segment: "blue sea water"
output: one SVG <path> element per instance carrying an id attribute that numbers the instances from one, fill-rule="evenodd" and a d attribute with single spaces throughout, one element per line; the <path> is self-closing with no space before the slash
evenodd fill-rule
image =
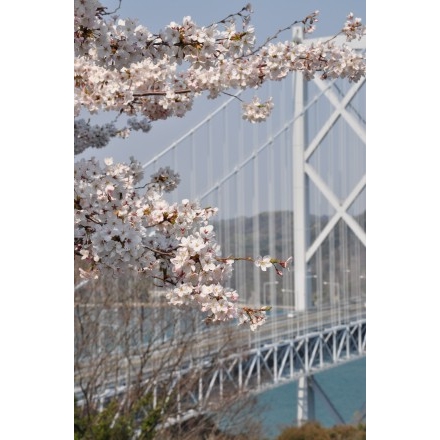
<path id="1" fill-rule="evenodd" d="M 316 381 L 324 391 L 346 423 L 353 423 L 355 414 L 361 410 L 366 401 L 366 358 L 358 359 L 313 375 Z M 258 397 L 258 402 L 263 406 L 264 410 L 261 415 L 264 432 L 267 439 L 273 440 L 278 436 L 284 427 L 296 425 L 297 409 L 297 382 L 293 382 L 262 393 Z M 324 426 L 328 427 L 333 426 L 336 422 L 319 396 L 315 394 L 315 409 L 316 419 Z"/>

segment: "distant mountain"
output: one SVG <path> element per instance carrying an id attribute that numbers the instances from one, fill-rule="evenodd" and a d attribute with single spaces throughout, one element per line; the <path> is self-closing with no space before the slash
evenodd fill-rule
<path id="1" fill-rule="evenodd" d="M 293 211 L 277 211 L 272 213 L 264 212 L 252 217 L 243 217 L 213 222 L 218 242 L 222 246 L 222 256 L 249 257 L 256 257 L 260 255 L 269 255 L 275 258 L 286 259 L 293 255 L 294 243 L 293 233 L 294 229 Z M 365 248 L 344 221 L 340 219 L 336 226 L 323 242 L 311 259 L 308 269 L 312 275 L 317 273 L 320 266 L 319 275 L 322 280 L 335 280 L 339 283 L 354 283 L 349 279 L 358 280 L 360 276 L 365 274 L 366 253 Z M 257 271 L 253 264 L 237 262 L 230 286 L 239 290 L 245 290 L 249 293 L 262 290 L 264 283 L 270 281 L 269 272 Z M 330 220 L 329 216 L 322 216 L 310 215 L 308 223 L 309 240 L 312 244 Z M 277 291 L 287 284 L 293 285 L 293 270 L 284 275 L 277 286 Z M 366 229 L 366 211 L 354 217 L 362 229 Z M 253 233 L 258 231 L 257 236 Z"/>

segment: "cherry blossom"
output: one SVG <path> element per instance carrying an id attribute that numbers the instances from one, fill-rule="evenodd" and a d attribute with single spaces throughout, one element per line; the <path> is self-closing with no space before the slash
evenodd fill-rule
<path id="1" fill-rule="evenodd" d="M 245 102 L 242 106 L 243 108 L 243 119 L 248 120 L 253 123 L 265 120 L 270 113 L 274 105 L 271 98 L 267 102 L 261 103 L 258 97 L 254 97 L 251 103 L 246 104 Z"/>
<path id="2" fill-rule="evenodd" d="M 168 167 L 159 169 L 145 186 L 137 186 L 143 175 L 141 164 L 133 159 L 129 164 L 114 163 L 111 158 L 106 158 L 102 166 L 96 159 L 88 160 L 82 159 L 75 164 L 75 216 L 74 251 L 88 265 L 88 269 L 80 269 L 81 278 L 95 279 L 102 274 L 120 275 L 132 272 L 141 273 L 151 278 L 156 285 L 165 289 L 168 302 L 175 306 L 195 306 L 205 313 L 207 322 L 222 321 L 238 319 L 239 323 L 249 323 L 253 330 L 265 321 L 267 308 L 241 308 L 237 306 L 238 294 L 235 290 L 225 287 L 225 283 L 231 276 L 234 262 L 240 260 L 254 261 L 251 257 L 223 258 L 210 220 L 218 210 L 214 208 L 202 208 L 196 203 L 185 199 L 180 203 L 169 204 L 162 196 L 176 187 L 181 178 Z M 255 259 L 255 264 L 264 270 L 278 260 L 267 257 Z"/>
<path id="3" fill-rule="evenodd" d="M 332 39 L 309 45 L 290 41 L 270 43 L 275 37 L 269 38 L 267 44 L 255 48 L 255 28 L 250 24 L 251 8 L 248 4 L 235 14 L 208 26 L 199 26 L 188 15 L 179 23 L 173 22 L 154 33 L 134 20 L 122 19 L 113 16 L 109 18 L 101 4 L 96 0 L 75 0 L 74 13 L 74 29 L 75 57 L 74 72 L 75 94 L 74 109 L 77 117 L 83 109 L 93 114 L 99 111 L 112 111 L 145 117 L 149 122 L 174 116 L 182 117 L 191 109 L 195 98 L 205 92 L 210 99 L 235 89 L 259 88 L 265 81 L 278 81 L 286 77 L 289 72 L 302 71 L 307 79 L 311 79 L 318 73 L 323 78 L 346 78 L 350 81 L 357 81 L 365 75 L 365 57 L 344 44 L 338 47 Z M 243 105 L 243 117 L 252 122 L 263 122 L 270 114 L 273 104 L 271 100 L 263 104 L 255 97 L 252 102 Z M 347 41 L 364 36 L 366 30 L 359 19 L 350 13 L 340 33 L 346 35 Z M 296 24 L 302 24 L 306 33 L 313 32 L 319 11 L 315 11 L 303 19 L 296 21 L 285 30 Z"/>
<path id="4" fill-rule="evenodd" d="M 152 121 L 174 117 L 183 117 L 192 107 L 194 100 L 204 92 L 211 100 L 233 89 L 258 89 L 265 81 L 280 81 L 293 71 L 301 71 L 308 80 L 318 74 L 323 78 L 345 78 L 349 81 L 357 81 L 365 75 L 365 58 L 345 44 L 338 46 L 333 39 L 308 45 L 291 41 L 271 43 L 279 33 L 301 23 L 306 33 L 313 32 L 318 15 L 317 11 L 279 31 L 259 47 L 255 47 L 255 29 L 250 23 L 252 8 L 249 3 L 236 13 L 207 26 L 199 26 L 188 15 L 180 23 L 172 22 L 154 33 L 134 20 L 111 16 L 98 0 L 74 0 L 74 115 L 75 155 L 89 147 L 102 148 L 114 137 L 127 137 L 132 130 L 150 131 Z M 178 307 L 196 306 L 205 316 L 206 322 L 236 320 L 254 330 L 264 323 L 271 306 L 253 307 L 238 305 L 239 293 L 225 285 L 232 275 L 234 263 L 240 261 L 250 262 L 263 271 L 273 268 L 280 277 L 292 259 L 281 260 L 268 255 L 255 257 L 222 256 L 211 221 L 218 208 L 202 208 L 198 202 L 184 199 L 179 203 L 169 203 L 164 196 L 178 186 L 181 177 L 168 167 L 160 168 L 143 187 L 143 170 L 140 163 L 133 158 L 127 163 L 115 163 L 109 157 L 102 164 L 93 159 L 76 161 L 74 171 L 74 252 L 86 265 L 79 270 L 81 278 L 95 279 L 104 274 L 116 276 L 132 272 L 143 274 L 164 290 L 169 304 Z M 253 123 L 264 121 L 269 117 L 274 104 L 271 98 L 263 102 L 256 96 L 248 103 L 242 103 L 243 118 Z M 116 121 L 99 126 L 79 117 L 83 110 L 94 113 L 110 110 L 129 117 L 125 126 L 117 128 Z M 361 20 L 350 13 L 340 33 L 346 36 L 347 41 L 362 37 L 366 32 Z"/>
<path id="5" fill-rule="evenodd" d="M 260 268 L 261 268 L 262 271 L 266 271 L 268 269 L 266 268 L 272 267 L 273 263 L 272 265 L 271 257 L 267 255 L 263 257 L 260 256 L 256 259 L 254 265 Z"/>
<path id="6" fill-rule="evenodd" d="M 150 122 L 144 118 L 140 119 L 134 118 L 130 118 L 126 121 L 128 126 L 120 128 L 116 127 L 115 122 L 112 122 L 101 125 L 91 125 L 90 121 L 86 121 L 82 117 L 74 120 L 74 154 L 76 155 L 81 153 L 88 148 L 101 148 L 106 147 L 111 139 L 115 137 L 125 138 L 129 136 L 131 130 L 140 131 L 147 133 L 151 128 Z"/>
<path id="7" fill-rule="evenodd" d="M 366 33 L 366 28 L 361 23 L 361 18 L 355 18 L 353 13 L 351 13 L 347 16 L 347 20 L 342 29 L 342 32 L 347 36 L 347 41 L 351 41 L 354 39 L 362 40 L 361 39 Z"/>

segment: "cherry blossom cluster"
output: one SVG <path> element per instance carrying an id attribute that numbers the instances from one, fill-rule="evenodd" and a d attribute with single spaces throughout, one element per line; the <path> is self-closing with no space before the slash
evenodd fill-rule
<path id="1" fill-rule="evenodd" d="M 304 32 L 307 33 L 312 33 L 314 32 L 316 28 L 314 24 L 314 23 L 318 21 L 317 15 L 318 16 L 319 15 L 319 11 L 317 10 L 305 18 L 302 22 L 304 26 Z"/>
<path id="2" fill-rule="evenodd" d="M 243 103 L 242 106 L 243 112 L 243 116 L 242 114 L 243 119 L 248 120 L 253 123 L 265 120 L 270 113 L 274 105 L 271 97 L 267 102 L 261 103 L 259 97 L 254 97 L 250 103 Z"/>
<path id="3" fill-rule="evenodd" d="M 194 98 L 205 92 L 209 98 L 215 98 L 227 90 L 236 89 L 258 88 L 266 81 L 280 81 L 290 72 L 302 71 L 307 79 L 312 79 L 317 72 L 324 78 L 346 78 L 350 81 L 357 81 L 365 75 L 365 57 L 346 45 L 338 46 L 334 41 L 318 42 L 312 45 L 300 44 L 290 41 L 266 44 L 256 48 L 254 27 L 250 24 L 251 5 L 247 5 L 239 12 L 208 26 L 199 26 L 189 17 L 184 17 L 181 24 L 173 22 L 155 34 L 133 20 L 124 20 L 114 17 L 108 19 L 104 9 L 97 0 L 75 0 L 74 21 L 75 60 L 74 71 L 75 93 L 75 112 L 77 116 L 82 108 L 94 113 L 100 110 L 123 112 L 130 115 L 141 114 L 152 121 L 173 116 L 183 117 L 192 107 Z M 270 113 L 270 105 L 262 106 L 257 98 L 244 106 L 244 118 L 254 122 L 264 120 Z M 341 32 L 346 35 L 348 41 L 365 34 L 365 29 L 351 13 Z M 318 15 L 317 10 L 298 23 L 302 23 L 306 32 L 312 32 Z"/>
<path id="4" fill-rule="evenodd" d="M 96 124 L 92 125 L 88 120 L 78 118 L 74 120 L 74 154 L 77 155 L 81 153 L 88 148 L 102 148 L 108 145 L 108 144 L 112 138 L 117 137 L 125 138 L 129 136 L 131 130 L 141 131 L 147 133 L 151 128 L 151 123 L 144 118 L 140 119 L 132 118 L 127 119 L 127 127 L 119 128 L 116 127 L 114 122 L 107 123 L 100 125 Z"/>
<path id="5" fill-rule="evenodd" d="M 170 192 L 177 188 L 177 187 L 180 182 L 180 177 L 178 173 L 176 173 L 168 167 L 161 168 L 155 173 L 151 177 L 150 187 L 155 188 L 159 191 Z"/>
<path id="6" fill-rule="evenodd" d="M 238 293 L 224 285 L 231 276 L 234 260 L 254 261 L 265 270 L 267 266 L 251 258 L 222 258 L 210 219 L 216 212 L 217 208 L 201 208 L 198 203 L 184 200 L 180 203 L 169 204 L 163 197 L 163 193 L 173 190 L 179 182 L 179 176 L 168 167 L 159 169 L 145 186 L 136 187 L 143 178 L 143 171 L 140 163 L 133 160 L 129 164 L 113 163 L 113 159 L 105 159 L 103 167 L 96 159 L 86 160 L 82 159 L 75 164 L 74 205 L 75 228 L 74 233 L 74 252 L 84 260 L 88 268 L 80 270 L 82 278 L 97 278 L 102 272 L 117 276 L 132 271 L 142 273 L 154 280 L 156 285 L 167 289 L 166 298 L 172 306 L 195 306 L 207 314 L 206 321 L 224 321 L 237 318 L 240 323 L 248 323 L 253 330 L 265 321 L 268 307 L 254 309 L 237 307 Z M 271 264 L 278 262 L 287 266 L 287 262 L 271 259 Z"/>
<path id="7" fill-rule="evenodd" d="M 355 18 L 353 13 L 351 13 L 347 16 L 347 20 L 341 32 L 347 36 L 347 41 L 351 41 L 355 39 L 361 40 L 361 39 L 366 33 L 366 27 L 361 24 L 361 18 Z"/>

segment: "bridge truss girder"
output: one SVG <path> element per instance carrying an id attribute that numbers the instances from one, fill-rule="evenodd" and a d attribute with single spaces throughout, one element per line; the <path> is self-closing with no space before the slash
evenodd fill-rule
<path id="1" fill-rule="evenodd" d="M 214 409 L 214 405 L 221 404 L 223 399 L 227 399 L 231 394 L 236 395 L 251 390 L 256 393 L 307 377 L 326 369 L 334 367 L 346 362 L 356 360 L 366 355 L 366 319 L 343 325 L 335 326 L 319 332 L 298 336 L 288 340 L 268 344 L 219 359 L 214 367 L 210 366 L 197 368 L 197 359 L 187 373 L 180 371 L 175 373 L 176 377 L 176 384 L 185 379 L 185 374 L 191 375 L 198 374 L 197 386 L 178 395 L 178 399 L 181 403 L 179 414 L 176 414 L 175 421 L 181 420 L 190 414 L 203 413 Z"/>
<path id="2" fill-rule="evenodd" d="M 175 415 L 169 418 L 166 424 L 177 423 L 199 414 L 209 413 L 229 400 L 231 396 L 249 393 L 257 393 L 298 380 L 300 385 L 298 399 L 298 421 L 305 420 L 313 416 L 313 393 L 315 389 L 312 382 L 314 374 L 339 365 L 362 358 L 366 355 L 366 318 L 344 324 L 336 325 L 317 331 L 300 335 L 274 342 L 267 341 L 260 346 L 251 348 L 209 361 L 207 357 L 193 358 L 187 368 L 174 371 L 163 370 L 161 376 L 155 376 L 153 381 L 147 374 L 144 379 L 146 386 L 145 392 L 153 394 L 153 408 L 164 401 L 163 392 L 168 396 L 175 395 L 178 402 Z M 118 392 L 111 397 L 122 396 L 130 390 L 130 384 L 117 385 Z M 95 397 L 101 403 L 101 409 L 105 406 L 109 393 L 105 392 Z M 321 396 L 325 394 L 323 390 L 319 390 Z"/>

